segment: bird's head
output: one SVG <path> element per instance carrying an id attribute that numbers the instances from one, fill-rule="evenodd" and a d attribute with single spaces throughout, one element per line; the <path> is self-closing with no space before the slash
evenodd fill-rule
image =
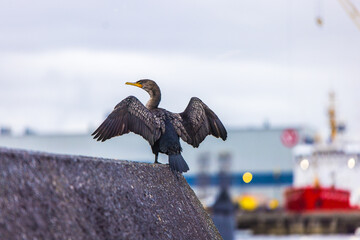
<path id="1" fill-rule="evenodd" d="M 136 86 L 145 90 L 150 95 L 150 99 L 146 105 L 146 106 L 148 109 L 152 109 L 157 108 L 160 102 L 161 98 L 161 94 L 160 89 L 156 83 L 155 82 L 155 81 L 148 79 L 142 79 L 134 83 L 128 82 L 126 82 L 127 85 L 131 85 Z"/>
<path id="2" fill-rule="evenodd" d="M 133 83 L 131 82 L 127 82 L 124 84 L 136 86 L 143 89 L 149 93 L 151 95 L 153 95 L 153 92 L 158 89 L 159 89 L 158 85 L 155 82 L 155 81 L 148 79 L 142 79 L 138 81 Z"/>

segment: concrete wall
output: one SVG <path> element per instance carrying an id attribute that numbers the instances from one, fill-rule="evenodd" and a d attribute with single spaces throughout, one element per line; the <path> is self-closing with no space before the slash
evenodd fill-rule
<path id="1" fill-rule="evenodd" d="M 78 156 L 64 155 L 0 148 L 0 239 L 152 239 L 222 239 L 212 221 L 182 175 L 172 173 L 167 165 L 158 165 Z"/>

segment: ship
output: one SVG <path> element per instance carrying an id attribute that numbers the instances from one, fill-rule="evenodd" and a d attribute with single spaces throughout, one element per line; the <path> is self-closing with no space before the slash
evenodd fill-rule
<path id="1" fill-rule="evenodd" d="M 329 123 L 330 127 L 330 138 L 324 143 L 318 142 L 311 145 L 299 145 L 293 148 L 294 163 L 293 174 L 293 185 L 285 190 L 284 195 L 284 201 L 285 209 L 290 212 L 341 211 L 359 211 L 360 201 L 360 168 L 359 164 L 360 154 L 360 145 L 356 142 L 347 140 L 343 135 L 345 125 L 337 123 L 335 107 L 335 94 L 330 92 L 330 102 L 328 110 Z"/>

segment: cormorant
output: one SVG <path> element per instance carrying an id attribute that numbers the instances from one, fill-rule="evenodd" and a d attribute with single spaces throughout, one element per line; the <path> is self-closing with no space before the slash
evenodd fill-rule
<path id="1" fill-rule="evenodd" d="M 145 90 L 151 96 L 145 107 L 135 96 L 129 96 L 116 105 L 114 109 L 99 127 L 92 134 L 96 140 L 102 141 L 131 132 L 139 134 L 149 142 L 155 155 L 155 163 L 158 163 L 158 153 L 163 153 L 169 155 L 169 164 L 172 171 L 176 171 L 181 173 L 189 170 L 189 167 L 181 155 L 182 149 L 180 143 L 179 138 L 197 148 L 207 135 L 212 135 L 225 141 L 227 137 L 227 131 L 215 113 L 197 97 L 192 97 L 184 112 L 180 113 L 173 113 L 158 107 L 161 99 L 161 94 L 160 89 L 154 81 L 147 79 L 143 79 L 134 83 L 126 82 L 126 84 L 136 86 Z"/>

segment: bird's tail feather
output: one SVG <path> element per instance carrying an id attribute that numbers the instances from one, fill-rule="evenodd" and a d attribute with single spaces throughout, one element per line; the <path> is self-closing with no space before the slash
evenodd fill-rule
<path id="1" fill-rule="evenodd" d="M 189 168 L 186 162 L 183 157 L 179 154 L 175 155 L 169 155 L 169 164 L 172 171 L 176 171 L 181 173 L 186 172 L 190 169 Z"/>

